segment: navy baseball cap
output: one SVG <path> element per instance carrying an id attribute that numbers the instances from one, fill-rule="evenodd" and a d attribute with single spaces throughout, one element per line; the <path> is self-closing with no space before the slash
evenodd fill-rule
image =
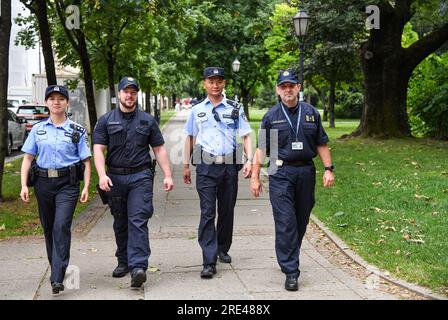
<path id="1" fill-rule="evenodd" d="M 55 92 L 56 92 L 64 96 L 69 100 L 69 92 L 66 87 L 58 85 L 51 85 L 47 87 L 45 94 L 45 100 L 47 100 L 50 95 Z"/>
<path id="2" fill-rule="evenodd" d="M 280 71 L 277 80 L 277 85 L 280 85 L 287 82 L 297 84 L 299 83 L 297 71 L 296 70 L 288 69 L 289 70 L 284 70 Z"/>
<path id="3" fill-rule="evenodd" d="M 204 69 L 203 75 L 204 79 L 214 77 L 214 76 L 218 76 L 224 79 L 225 79 L 225 72 L 223 68 L 219 67 L 208 67 Z"/>
<path id="4" fill-rule="evenodd" d="M 134 86 L 137 91 L 139 91 L 139 87 L 138 83 L 136 79 L 131 77 L 123 77 L 120 81 L 118 87 L 118 89 L 119 91 L 124 89 L 130 86 Z"/>

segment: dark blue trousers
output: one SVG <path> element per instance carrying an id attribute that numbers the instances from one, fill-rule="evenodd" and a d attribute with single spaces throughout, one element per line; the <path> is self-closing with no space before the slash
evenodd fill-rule
<path id="1" fill-rule="evenodd" d="M 286 274 L 293 274 L 297 275 L 300 273 L 299 266 L 299 255 L 302 242 L 309 220 L 310 214 L 315 202 L 315 181 L 316 173 L 314 165 L 300 167 L 286 166 L 280 167 L 275 174 L 269 176 L 269 188 L 270 200 L 273 210 L 276 237 L 275 246 L 277 259 L 282 271 Z"/>
<path id="2" fill-rule="evenodd" d="M 113 183 L 110 193 L 110 201 L 111 211 L 114 216 L 114 220 L 113 227 L 117 246 L 116 255 L 119 263 L 127 264 L 131 270 L 135 268 L 141 268 L 147 271 L 150 252 L 148 221 L 153 213 L 153 175 L 149 169 L 132 174 L 124 175 L 108 174 Z"/>
<path id="3" fill-rule="evenodd" d="M 196 188 L 199 194 L 200 202 L 201 216 L 198 231 L 198 241 L 203 253 L 203 265 L 216 264 L 218 251 L 229 252 L 232 243 L 234 212 L 238 189 L 238 173 L 237 166 L 233 164 L 206 164 L 202 163 L 197 165 L 196 170 L 197 175 L 196 180 Z M 215 228 L 216 207 L 218 215 L 216 227 Z"/>
<path id="4" fill-rule="evenodd" d="M 47 255 L 51 268 L 51 274 L 50 281 L 55 282 L 62 283 L 69 263 L 71 240 L 71 228 L 73 216 L 80 191 L 79 184 L 70 184 L 70 175 L 57 178 L 52 178 L 38 177 L 35 183 L 34 188 L 38 202 L 39 214 L 45 238 Z"/>

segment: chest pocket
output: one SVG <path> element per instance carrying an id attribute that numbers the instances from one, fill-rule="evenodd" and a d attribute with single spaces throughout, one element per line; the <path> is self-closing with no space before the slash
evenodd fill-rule
<path id="1" fill-rule="evenodd" d="M 111 146 L 116 146 L 124 144 L 125 140 L 124 131 L 124 127 L 120 124 L 115 124 L 113 125 L 109 125 L 107 126 L 107 130 L 109 137 L 109 142 Z"/>
<path id="2" fill-rule="evenodd" d="M 227 128 L 232 130 L 236 129 L 236 121 L 235 121 L 232 119 L 225 118 L 223 122 L 225 123 Z"/>
<path id="3" fill-rule="evenodd" d="M 317 127 L 315 123 L 310 122 L 310 123 L 305 122 L 303 125 L 304 134 L 310 136 L 315 137 L 317 131 Z"/>
<path id="4" fill-rule="evenodd" d="M 36 143 L 46 143 L 48 139 L 48 133 L 44 133 L 46 134 L 36 134 Z"/>
<path id="5" fill-rule="evenodd" d="M 199 130 L 199 131 L 203 132 L 209 126 L 208 117 L 206 116 L 198 118 L 197 117 L 196 123 Z"/>
<path id="6" fill-rule="evenodd" d="M 287 123 L 285 124 L 281 123 L 283 124 L 277 124 L 273 125 L 272 129 L 274 130 L 278 130 L 278 145 L 280 146 L 284 146 L 290 143 L 291 130 L 289 125 Z"/>
<path id="7" fill-rule="evenodd" d="M 149 138 L 150 130 L 149 126 L 138 126 L 136 129 L 136 144 L 139 146 L 143 147 L 148 146 L 149 142 Z"/>

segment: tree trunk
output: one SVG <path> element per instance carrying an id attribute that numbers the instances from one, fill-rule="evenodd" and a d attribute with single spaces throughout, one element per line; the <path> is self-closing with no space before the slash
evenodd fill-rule
<path id="1" fill-rule="evenodd" d="M 2 184 L 4 168 L 4 162 L 6 154 L 8 130 L 8 114 L 7 103 L 8 83 L 9 69 L 8 71 L 9 61 L 9 50 L 11 26 L 11 1 L 0 1 L 0 8 L 1 12 L 0 21 L 0 126 L 1 124 L 0 131 L 0 202 L 4 201 L 3 200 Z"/>
<path id="2" fill-rule="evenodd" d="M 40 36 L 42 44 L 42 50 L 44 59 L 46 74 L 48 85 L 53 85 L 57 84 L 57 80 L 55 70 L 55 65 L 52 46 L 51 37 L 47 14 L 47 8 L 45 0 L 34 0 L 35 6 L 35 12 L 38 22 Z"/>
<path id="3" fill-rule="evenodd" d="M 335 99 L 336 95 L 335 93 L 336 85 L 333 81 L 332 83 L 330 83 L 329 102 L 328 107 L 329 123 L 329 127 L 331 128 L 335 128 L 335 116 L 334 112 L 335 104 Z"/>
<path id="4" fill-rule="evenodd" d="M 78 46 L 78 52 L 80 59 L 82 67 L 84 81 L 86 92 L 86 97 L 88 109 L 89 117 L 89 125 L 91 134 L 93 134 L 94 128 L 96 124 L 97 120 L 96 104 L 95 101 L 94 88 L 92 71 L 86 43 L 84 33 L 80 31 L 77 32 Z"/>
<path id="5" fill-rule="evenodd" d="M 250 119 L 249 108 L 249 91 L 243 86 L 241 86 L 241 96 L 240 100 L 243 105 L 244 108 L 244 112 L 248 120 Z"/>
<path id="6" fill-rule="evenodd" d="M 146 91 L 148 92 L 145 92 L 145 108 L 147 113 L 151 114 L 151 95 L 150 91 Z"/>
<path id="7" fill-rule="evenodd" d="M 360 125 L 352 135 L 366 137 L 391 137 L 410 136 L 410 128 L 408 120 L 406 103 L 408 82 L 414 69 L 422 60 L 442 46 L 448 39 L 448 23 L 421 38 L 406 49 L 402 48 L 401 42 L 404 25 L 412 18 L 411 6 L 414 1 L 397 1 L 394 8 L 387 2 L 383 2 L 379 5 L 381 14 L 381 29 L 371 29 L 368 41 L 362 45 L 360 53 L 361 63 L 364 77 L 365 102 Z"/>
<path id="8" fill-rule="evenodd" d="M 115 103 L 113 103 L 114 99 L 115 97 L 116 99 L 115 86 L 114 68 L 115 60 L 113 54 L 110 49 L 107 53 L 107 63 L 108 81 L 111 103 L 111 110 L 116 108 L 117 104 L 118 106 L 118 101 Z"/>

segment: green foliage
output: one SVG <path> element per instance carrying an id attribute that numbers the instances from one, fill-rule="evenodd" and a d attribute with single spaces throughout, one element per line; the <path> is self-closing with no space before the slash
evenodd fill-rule
<path id="1" fill-rule="evenodd" d="M 448 74 L 446 70 L 448 70 L 448 52 L 442 55 L 432 54 L 419 65 L 414 72 L 410 81 L 408 93 L 408 105 L 410 108 L 411 120 L 416 134 L 439 138 L 448 139 Z"/>
<path id="2" fill-rule="evenodd" d="M 362 92 L 356 92 L 342 90 L 338 90 L 337 93 L 338 98 L 338 102 L 335 107 L 335 117 L 341 119 L 359 119 L 361 118 L 364 99 Z"/>

